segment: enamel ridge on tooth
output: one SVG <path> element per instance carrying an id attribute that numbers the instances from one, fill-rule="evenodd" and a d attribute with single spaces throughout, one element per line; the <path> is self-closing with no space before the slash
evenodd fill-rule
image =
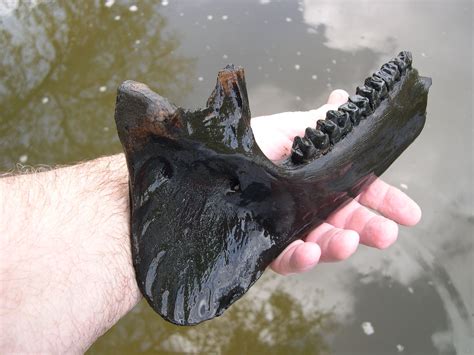
<path id="1" fill-rule="evenodd" d="M 310 140 L 306 137 L 302 137 L 301 142 L 302 140 L 303 147 L 302 151 L 303 149 L 304 156 L 306 160 L 315 156 L 317 152 L 316 148 L 314 146 Z"/>
<path id="2" fill-rule="evenodd" d="M 316 149 L 319 150 L 320 153 L 324 154 L 328 152 L 330 147 L 330 141 L 329 136 L 320 130 L 309 127 L 307 127 L 305 133 L 305 137 L 311 141 Z"/>
<path id="3" fill-rule="evenodd" d="M 344 113 L 333 110 L 328 110 L 326 114 L 326 120 L 330 120 L 339 125 L 339 117 Z"/>
<path id="4" fill-rule="evenodd" d="M 314 146 L 308 139 L 304 137 L 296 136 L 293 143 L 292 150 L 291 158 L 294 163 L 300 163 L 306 161 L 310 158 L 314 156 L 317 152 Z"/>
<path id="5" fill-rule="evenodd" d="M 370 87 L 377 91 L 380 100 L 383 100 L 387 95 L 388 94 L 388 90 L 384 80 L 379 77 L 373 75 L 365 80 L 365 85 Z"/>
<path id="6" fill-rule="evenodd" d="M 304 160 L 304 154 L 301 148 L 302 143 L 301 141 L 301 137 L 297 136 L 294 139 L 292 147 L 291 156 L 291 160 L 295 163 L 302 163 Z"/>
<path id="7" fill-rule="evenodd" d="M 333 145 L 338 142 L 341 138 L 341 132 L 339 126 L 334 123 L 333 121 L 327 120 L 318 120 L 317 123 L 316 129 L 318 129 L 325 133 L 329 136 L 330 143 Z"/>
<path id="8" fill-rule="evenodd" d="M 379 96 L 377 91 L 370 87 L 365 85 L 361 85 L 363 86 L 358 86 L 356 89 L 356 94 L 365 97 L 369 100 L 369 101 L 370 106 L 373 112 L 380 102 Z"/>
<path id="9" fill-rule="evenodd" d="M 360 120 L 360 116 L 358 106 L 351 102 L 347 102 L 345 103 L 339 107 L 339 110 L 347 113 L 353 125 L 353 126 L 357 126 L 359 124 Z"/>
<path id="10" fill-rule="evenodd" d="M 349 101 L 357 106 L 359 110 L 360 118 L 363 119 L 368 115 L 371 113 L 370 110 L 370 106 L 369 101 L 366 97 L 356 94 L 357 95 L 353 95 L 349 96 Z"/>
<path id="11" fill-rule="evenodd" d="M 383 65 L 382 64 L 381 70 L 389 74 L 393 77 L 394 81 L 398 81 L 400 78 L 400 73 L 398 68 L 395 64 L 391 63 L 387 63 Z"/>
<path id="12" fill-rule="evenodd" d="M 338 125 L 341 132 L 342 137 L 343 137 L 352 130 L 352 123 L 350 119 L 348 114 L 346 112 L 339 110 L 329 110 L 326 115 L 326 119 L 329 120 L 333 121 L 334 123 Z"/>
<path id="13" fill-rule="evenodd" d="M 385 71 L 381 70 L 377 70 L 373 75 L 380 78 L 381 79 L 386 83 L 388 90 L 388 91 L 392 90 L 393 86 L 394 86 L 395 80 L 393 76 Z"/>
<path id="14" fill-rule="evenodd" d="M 305 131 L 305 133 L 304 138 L 309 142 L 315 147 L 315 152 L 312 156 L 317 157 L 324 153 L 319 149 L 317 148 L 315 143 L 317 140 L 316 133 L 316 129 L 309 127 L 307 127 Z"/>
<path id="15" fill-rule="evenodd" d="M 407 69 L 411 69 L 412 65 L 412 53 L 408 51 L 403 51 L 399 53 L 398 57 L 406 63 L 407 67 Z"/>
<path id="16" fill-rule="evenodd" d="M 407 70 L 407 66 L 406 62 L 399 57 L 395 57 L 388 63 L 392 63 L 395 64 L 398 68 L 401 75 L 405 74 L 406 70 Z"/>

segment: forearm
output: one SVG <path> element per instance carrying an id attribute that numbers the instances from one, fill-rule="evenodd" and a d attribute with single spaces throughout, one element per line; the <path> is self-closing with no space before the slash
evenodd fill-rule
<path id="1" fill-rule="evenodd" d="M 39 352 L 82 352 L 137 303 L 140 297 L 131 263 L 129 233 L 128 174 L 123 154 L 101 158 L 90 162 L 40 173 L 0 178 L 0 352 L 24 351 Z"/>

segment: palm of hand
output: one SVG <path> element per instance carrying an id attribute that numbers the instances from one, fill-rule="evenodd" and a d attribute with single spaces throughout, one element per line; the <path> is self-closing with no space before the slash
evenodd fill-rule
<path id="1" fill-rule="evenodd" d="M 360 243 L 376 248 L 383 249 L 394 243 L 398 234 L 398 224 L 410 226 L 417 224 L 421 217 L 421 211 L 417 204 L 401 191 L 377 178 L 369 188 L 348 204 L 334 212 L 325 222 L 312 231 L 302 240 L 297 240 L 288 246 L 271 265 L 272 269 L 281 274 L 297 273 L 309 270 L 319 262 L 339 261 L 347 258 L 354 253 Z M 330 96 L 327 104 L 318 109 L 305 112 L 289 112 L 252 118 L 252 127 L 257 142 L 264 154 L 273 161 L 277 161 L 287 156 L 290 152 L 293 139 L 295 135 L 303 135 L 306 127 L 315 127 L 317 119 L 323 119 L 328 110 L 335 109 L 340 105 L 347 101 L 348 94 L 341 90 L 336 90 Z"/>

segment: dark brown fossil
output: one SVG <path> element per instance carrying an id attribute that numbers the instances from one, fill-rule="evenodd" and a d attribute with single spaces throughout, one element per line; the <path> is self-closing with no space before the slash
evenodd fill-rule
<path id="1" fill-rule="evenodd" d="M 250 113 L 243 69 L 229 66 L 219 72 L 217 84 L 204 109 L 192 113 L 176 107 L 141 83 L 126 81 L 118 89 L 115 117 L 119 135 L 126 154 L 130 178 L 132 253 L 138 286 L 150 305 L 165 319 L 179 325 L 196 324 L 219 315 L 246 292 L 261 275 L 272 260 L 291 242 L 302 237 L 319 224 L 333 211 L 361 192 L 375 177 L 380 176 L 420 133 L 425 123 L 427 99 L 431 79 L 418 76 L 409 52 L 402 52 L 369 78 L 350 99 L 336 111 L 329 111 L 326 119 L 307 129 L 304 137 L 295 137 L 291 156 L 281 164 L 277 165 L 268 160 L 255 143 L 250 124 Z"/>

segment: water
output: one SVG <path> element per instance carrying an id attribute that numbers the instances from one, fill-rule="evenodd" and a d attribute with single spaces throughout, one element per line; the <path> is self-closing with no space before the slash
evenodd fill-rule
<path id="1" fill-rule="evenodd" d="M 74 5 L 46 0 L 8 1 L 0 3 L 0 170 L 11 170 L 18 165 L 67 164 L 121 151 L 113 119 L 116 86 L 125 79 L 140 80 L 181 106 L 193 108 L 203 105 L 213 87 L 218 69 L 231 62 L 245 67 L 253 116 L 292 110 L 303 110 L 320 106 L 333 88 L 344 88 L 351 92 L 378 66 L 402 49 L 410 49 L 419 72 L 434 78 L 429 100 L 427 125 L 419 138 L 383 176 L 387 181 L 401 188 L 421 204 L 424 216 L 420 225 L 412 229 L 401 228 L 399 241 L 394 247 L 382 252 L 363 247 L 345 263 L 320 265 L 313 271 L 300 276 L 279 277 L 269 271 L 246 296 L 220 318 L 192 328 L 179 328 L 165 322 L 142 302 L 93 346 L 89 353 L 215 352 L 228 354 L 255 353 L 348 353 L 465 354 L 473 352 L 473 214 L 472 1 L 394 1 L 390 2 L 348 1 L 172 1 L 85 1 Z"/>

